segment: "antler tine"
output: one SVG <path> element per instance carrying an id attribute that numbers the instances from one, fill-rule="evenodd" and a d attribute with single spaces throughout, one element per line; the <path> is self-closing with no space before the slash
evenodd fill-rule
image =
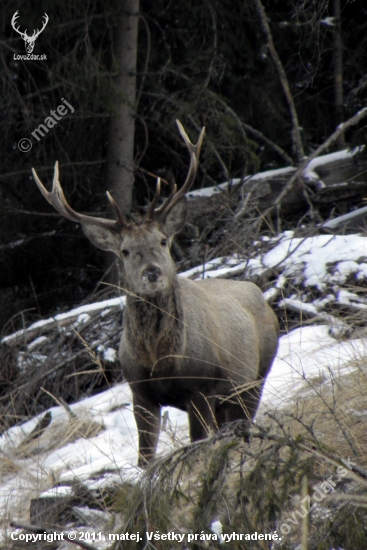
<path id="1" fill-rule="evenodd" d="M 202 128 L 197 143 L 193 144 L 190 140 L 185 130 L 180 121 L 176 120 L 177 125 L 181 136 L 187 147 L 190 153 L 190 165 L 186 179 L 182 187 L 177 192 L 177 186 L 175 186 L 174 190 L 165 202 L 159 209 L 155 210 L 154 214 L 166 215 L 178 201 L 183 196 L 189 191 L 194 181 L 197 171 L 199 160 L 200 151 L 204 137 L 205 131 L 205 127 Z"/>
<path id="2" fill-rule="evenodd" d="M 123 228 L 124 226 L 128 227 L 130 224 L 127 223 L 122 213 L 120 208 L 116 202 L 113 198 L 111 194 L 107 191 L 106 193 L 109 201 L 115 213 L 117 220 Z"/>
<path id="3" fill-rule="evenodd" d="M 59 168 L 58 161 L 56 161 L 54 171 L 52 189 L 51 194 L 45 190 L 49 198 L 49 203 L 62 214 L 70 220 L 79 222 L 81 216 L 70 207 L 67 202 L 59 181 Z"/>
<path id="4" fill-rule="evenodd" d="M 74 222 L 94 224 L 117 232 L 120 232 L 122 228 L 128 226 L 122 216 L 121 211 L 117 221 L 116 221 L 80 214 L 73 210 L 67 202 L 59 180 L 59 172 L 58 161 L 56 161 L 54 171 L 52 191 L 51 192 L 47 191 L 33 167 L 32 169 L 32 173 L 36 183 L 42 194 L 46 199 L 60 214 Z"/>
<path id="5" fill-rule="evenodd" d="M 11 22 L 12 27 L 13 25 L 14 30 L 17 30 L 15 26 L 16 23 L 18 18 L 19 18 L 19 10 L 17 10 L 13 15 Z"/>
<path id="6" fill-rule="evenodd" d="M 155 194 L 151 203 L 149 207 L 147 215 L 146 220 L 152 220 L 154 216 L 155 212 L 155 207 L 159 198 L 161 189 L 161 178 L 158 177 L 157 180 L 156 189 Z"/>
<path id="7" fill-rule="evenodd" d="M 42 31 L 43 33 L 43 31 L 47 24 L 49 20 L 49 18 L 47 14 L 45 12 L 43 16 L 45 20 L 44 23 L 43 21 L 42 28 L 39 30 L 34 30 L 32 38 L 34 37 L 37 38 Z"/>
<path id="8" fill-rule="evenodd" d="M 69 213 L 67 213 L 61 202 L 57 195 L 56 182 L 58 179 L 59 172 L 58 167 L 58 163 L 56 160 L 54 171 L 53 181 L 52 192 L 47 191 L 45 187 L 44 187 L 35 170 L 32 167 L 32 173 L 36 183 L 42 194 L 51 205 L 63 215 L 69 219 L 73 221 L 80 221 L 74 216 L 71 217 Z M 62 189 L 61 192 L 62 195 Z"/>
<path id="9" fill-rule="evenodd" d="M 193 144 L 190 140 L 183 126 L 179 120 L 175 120 L 177 125 L 181 136 L 187 147 L 190 153 L 190 165 L 188 174 L 185 182 L 179 192 L 180 196 L 187 193 L 191 187 L 195 178 L 199 161 L 199 157 L 201 148 L 205 133 L 205 127 L 203 127 L 200 133 L 197 143 Z M 195 162 L 193 161 L 195 156 Z"/>
<path id="10" fill-rule="evenodd" d="M 177 119 L 176 121 L 180 134 L 188 148 L 190 152 L 194 152 L 198 159 L 200 152 L 205 133 L 205 127 L 203 127 L 200 133 L 198 140 L 196 144 L 193 144 L 190 140 L 183 126 L 179 120 Z"/>
<path id="11" fill-rule="evenodd" d="M 160 214 L 168 207 L 173 199 L 177 192 L 177 185 L 176 182 L 173 186 L 171 193 L 165 201 L 159 208 L 155 209 L 154 213 L 155 215 Z"/>
<path id="12" fill-rule="evenodd" d="M 25 36 L 26 32 L 24 33 L 23 33 L 19 30 L 19 26 L 17 27 L 16 28 L 17 21 L 19 17 L 19 10 L 17 10 L 14 14 L 11 21 L 11 24 L 14 30 L 19 33 L 22 37 Z"/>

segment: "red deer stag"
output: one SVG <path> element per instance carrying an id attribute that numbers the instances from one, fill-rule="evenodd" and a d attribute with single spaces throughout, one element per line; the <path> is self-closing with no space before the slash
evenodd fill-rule
<path id="1" fill-rule="evenodd" d="M 121 262 L 122 273 L 127 293 L 124 326 L 119 349 L 119 358 L 124 375 L 131 386 L 135 418 L 139 434 L 139 465 L 143 466 L 155 456 L 160 428 L 161 407 L 169 405 L 188 412 L 191 439 L 195 441 L 206 437 L 210 429 L 217 429 L 231 421 L 252 419 L 256 412 L 263 384 L 277 350 L 278 340 L 278 323 L 275 314 L 265 301 L 259 288 L 251 282 L 223 280 L 193 280 L 176 276 L 174 263 L 170 254 L 170 246 L 174 235 L 181 231 L 185 223 L 187 211 L 186 193 L 190 190 L 196 174 L 200 150 L 204 135 L 204 127 L 196 145 L 191 143 L 182 125 L 177 122 L 180 133 L 190 153 L 190 164 L 186 180 L 179 191 L 176 184 L 170 196 L 157 208 L 160 189 L 160 181 L 144 222 L 140 224 L 127 222 L 113 198 L 107 194 L 116 216 L 116 221 L 79 214 L 68 205 L 59 181 L 58 162 L 55 166 L 52 192 L 47 191 L 33 169 L 33 175 L 40 190 L 49 203 L 62 215 L 75 222 L 80 222 L 86 235 L 94 245 L 101 249 L 114 252 Z"/>

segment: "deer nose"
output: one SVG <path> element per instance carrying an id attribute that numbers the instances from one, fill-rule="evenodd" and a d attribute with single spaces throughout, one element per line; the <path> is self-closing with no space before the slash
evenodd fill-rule
<path id="1" fill-rule="evenodd" d="M 161 271 L 159 267 L 155 266 L 148 266 L 143 272 L 143 278 L 147 278 L 150 282 L 156 282 L 161 274 Z"/>

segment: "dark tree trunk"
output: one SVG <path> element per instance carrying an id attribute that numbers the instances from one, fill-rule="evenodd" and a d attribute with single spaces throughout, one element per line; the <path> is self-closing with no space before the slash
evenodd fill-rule
<path id="1" fill-rule="evenodd" d="M 342 43 L 341 20 L 341 15 L 340 0 L 333 0 L 333 12 L 335 24 L 334 31 L 334 86 L 335 108 L 335 113 L 336 125 L 340 124 L 343 120 L 343 76 L 342 53 Z M 337 140 L 337 145 L 339 149 L 345 149 L 345 137 L 342 133 Z"/>
<path id="2" fill-rule="evenodd" d="M 107 164 L 107 187 L 125 215 L 130 213 L 132 200 L 132 191 L 134 180 L 134 137 L 135 115 L 137 47 L 139 12 L 139 0 L 121 0 L 121 12 L 115 32 L 114 39 L 114 54 L 119 73 L 115 81 L 116 102 L 114 111 L 111 116 L 109 130 Z"/>

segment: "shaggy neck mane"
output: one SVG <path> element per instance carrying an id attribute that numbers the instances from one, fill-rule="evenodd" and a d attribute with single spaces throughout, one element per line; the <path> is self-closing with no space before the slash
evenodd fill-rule
<path id="1" fill-rule="evenodd" d="M 149 296 L 143 298 L 127 295 L 125 316 L 124 321 L 124 327 L 127 331 L 129 340 L 134 346 L 139 359 L 150 364 L 160 358 L 170 354 L 178 353 L 181 346 L 181 338 L 183 315 L 181 297 L 178 282 L 175 276 L 170 287 L 166 292 L 159 293 L 155 296 Z"/>

